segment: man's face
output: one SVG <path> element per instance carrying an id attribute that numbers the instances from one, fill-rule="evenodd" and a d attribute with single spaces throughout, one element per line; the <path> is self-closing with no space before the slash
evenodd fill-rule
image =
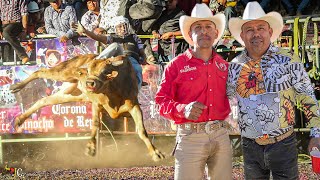
<path id="1" fill-rule="evenodd" d="M 125 23 L 121 23 L 115 26 L 116 34 L 119 36 L 123 37 L 127 35 L 128 34 L 128 30 L 126 24 Z"/>
<path id="2" fill-rule="evenodd" d="M 166 8 L 169 10 L 172 10 L 176 8 L 178 1 L 179 0 L 168 0 L 164 3 L 166 4 Z"/>
<path id="3" fill-rule="evenodd" d="M 240 35 L 245 44 L 246 48 L 247 49 L 249 53 L 255 53 L 259 55 L 260 55 L 264 54 L 267 50 L 271 42 L 270 39 L 272 35 L 273 31 L 267 22 L 262 20 L 254 20 L 246 23 L 242 26 L 242 31 Z"/>
<path id="4" fill-rule="evenodd" d="M 61 4 L 61 0 L 57 0 L 54 2 L 50 2 L 50 4 L 55 10 L 59 10 Z"/>
<path id="5" fill-rule="evenodd" d="M 99 6 L 99 4 L 97 0 L 88 0 L 87 2 L 87 6 L 88 10 L 94 11 L 98 10 Z"/>
<path id="6" fill-rule="evenodd" d="M 198 21 L 194 23 L 191 25 L 189 35 L 194 43 L 194 45 L 197 49 L 197 47 L 204 48 L 211 48 L 218 34 L 218 30 L 217 30 L 215 25 L 212 21 L 206 20 L 201 20 L 203 21 Z"/>

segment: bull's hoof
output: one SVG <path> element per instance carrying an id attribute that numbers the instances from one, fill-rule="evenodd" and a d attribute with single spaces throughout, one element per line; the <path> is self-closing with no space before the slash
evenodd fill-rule
<path id="1" fill-rule="evenodd" d="M 160 151 L 156 149 L 152 156 L 153 161 L 157 162 L 165 158 L 165 157 Z"/>
<path id="2" fill-rule="evenodd" d="M 85 155 L 90 156 L 95 156 L 96 155 L 96 151 L 95 144 L 91 142 L 89 143 L 88 143 L 86 148 Z"/>
<path id="3" fill-rule="evenodd" d="M 17 83 L 12 85 L 11 85 L 9 89 L 11 92 L 11 93 L 15 93 L 20 91 L 24 86 L 23 87 L 21 83 Z"/>

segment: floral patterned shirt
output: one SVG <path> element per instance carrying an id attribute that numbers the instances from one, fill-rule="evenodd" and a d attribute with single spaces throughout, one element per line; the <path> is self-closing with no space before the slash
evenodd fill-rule
<path id="1" fill-rule="evenodd" d="M 67 36 L 69 39 L 78 34 L 75 31 L 71 29 L 71 24 L 77 22 L 77 19 L 75 9 L 71 6 L 65 5 L 67 4 L 62 4 L 59 12 L 55 11 L 52 6 L 48 6 L 45 10 L 44 16 L 45 22 L 45 27 L 48 34 L 52 34 L 57 36 L 58 37 Z"/>
<path id="2" fill-rule="evenodd" d="M 231 98 L 235 98 L 238 100 L 239 116 L 239 125 L 242 137 L 255 138 L 266 136 L 273 137 L 278 136 L 286 132 L 294 126 L 295 122 L 295 112 L 294 107 L 297 103 L 300 104 L 307 118 L 307 127 L 320 127 L 319 108 L 317 100 L 315 96 L 313 87 L 306 71 L 298 56 L 280 48 L 270 45 L 268 51 L 263 55 L 261 59 L 255 61 L 247 56 L 247 51 L 245 50 L 230 63 L 228 72 L 227 95 Z"/>
<path id="3" fill-rule="evenodd" d="M 22 16 L 26 16 L 28 14 L 27 9 L 27 5 L 25 1 L 26 0 L 5 0 L 7 1 L 1 0 L 0 3 L 0 21 L 11 21 L 15 20 L 17 22 L 21 22 Z"/>
<path id="4" fill-rule="evenodd" d="M 115 31 L 113 27 L 113 23 L 112 19 L 117 16 L 118 16 L 118 11 L 120 7 L 120 0 L 101 0 L 100 3 L 100 13 L 101 19 L 99 24 L 99 28 L 100 27 L 106 30 L 110 33 L 114 33 Z"/>
<path id="5" fill-rule="evenodd" d="M 96 14 L 92 11 L 88 10 L 82 17 L 81 19 L 81 23 L 88 31 L 92 31 L 99 26 L 99 20 L 98 22 L 99 17 L 100 16 Z"/>

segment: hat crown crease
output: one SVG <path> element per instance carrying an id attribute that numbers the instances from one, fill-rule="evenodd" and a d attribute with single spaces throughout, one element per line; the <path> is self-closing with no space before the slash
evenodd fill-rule
<path id="1" fill-rule="evenodd" d="M 244 11 L 243 16 L 243 20 L 251 20 L 258 19 L 266 15 L 266 14 L 258 2 L 250 2 L 252 3 L 248 3 Z"/>

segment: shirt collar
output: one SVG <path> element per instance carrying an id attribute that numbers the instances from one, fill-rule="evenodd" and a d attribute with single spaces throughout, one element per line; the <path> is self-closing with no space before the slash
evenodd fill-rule
<path id="1" fill-rule="evenodd" d="M 187 61 L 191 60 L 192 59 L 197 57 L 194 57 L 191 49 L 190 48 L 185 52 L 186 58 L 187 56 Z M 212 55 L 211 59 L 208 60 L 210 60 L 214 58 L 216 54 L 216 53 L 213 49 L 212 54 Z"/>
<path id="2" fill-rule="evenodd" d="M 263 59 L 270 56 L 270 55 L 279 51 L 279 48 L 275 46 L 272 44 L 270 44 L 267 51 L 266 52 L 261 58 L 262 59 Z M 242 56 L 241 60 L 242 59 L 246 62 L 252 59 L 248 56 L 248 51 L 246 49 L 242 52 L 241 56 Z"/>

